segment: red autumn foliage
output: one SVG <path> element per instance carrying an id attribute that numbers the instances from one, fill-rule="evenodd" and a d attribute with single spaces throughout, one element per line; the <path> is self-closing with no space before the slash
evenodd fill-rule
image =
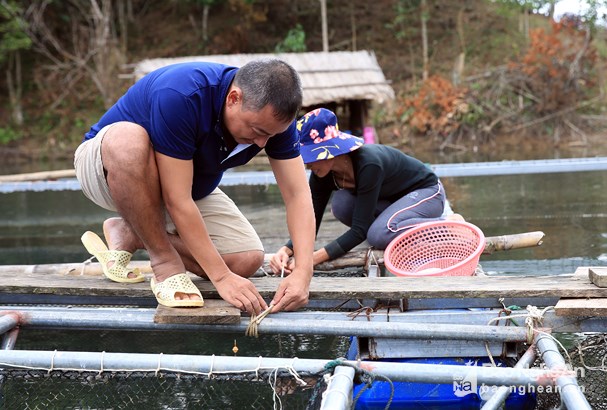
<path id="1" fill-rule="evenodd" d="M 446 135 L 451 133 L 460 127 L 461 114 L 467 113 L 468 106 L 465 101 L 466 89 L 454 86 L 451 82 L 440 76 L 435 75 L 430 77 L 424 82 L 416 95 L 405 99 L 400 106 L 399 116 L 410 126 L 419 132 Z"/>
<path id="2" fill-rule="evenodd" d="M 597 57 L 595 49 L 590 45 L 590 36 L 588 31 L 579 27 L 574 21 L 564 20 L 560 23 L 552 22 L 551 30 L 537 29 L 531 31 L 529 49 L 519 62 L 510 64 L 511 73 L 520 75 L 513 77 L 519 80 L 515 83 L 520 94 L 533 101 L 533 108 L 536 113 L 542 115 L 548 114 L 576 104 L 585 99 L 587 90 L 594 86 L 593 70 Z"/>

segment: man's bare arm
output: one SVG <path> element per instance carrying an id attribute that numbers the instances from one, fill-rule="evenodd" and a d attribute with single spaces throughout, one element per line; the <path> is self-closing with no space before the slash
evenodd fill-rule
<path id="1" fill-rule="evenodd" d="M 156 152 L 156 159 L 158 166 L 164 202 L 181 238 L 193 257 L 214 284 L 222 298 L 233 305 L 249 312 L 260 313 L 267 305 L 252 283 L 247 279 L 241 277 L 230 271 L 211 240 L 203 219 L 191 195 L 191 190 L 193 175 L 193 166 L 192 161 L 175 159 Z"/>
<path id="2" fill-rule="evenodd" d="M 315 222 L 310 191 L 304 166 L 301 156 L 293 159 L 285 160 L 269 159 L 286 207 L 288 230 L 293 243 L 295 265 L 290 275 L 283 280 L 273 300 L 276 311 L 283 310 L 294 310 L 308 303 L 309 286 L 313 272 L 313 256 L 315 236 Z"/>

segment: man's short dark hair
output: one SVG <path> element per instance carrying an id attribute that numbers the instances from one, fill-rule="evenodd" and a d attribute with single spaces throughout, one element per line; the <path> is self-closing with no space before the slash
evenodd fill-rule
<path id="1" fill-rule="evenodd" d="M 278 120 L 287 122 L 295 119 L 301 107 L 303 99 L 301 81 L 295 69 L 284 61 L 277 59 L 262 59 L 249 62 L 240 68 L 237 72 L 233 83 L 243 91 L 243 109 L 253 111 L 259 111 L 269 104 L 273 107 L 275 116 Z"/>

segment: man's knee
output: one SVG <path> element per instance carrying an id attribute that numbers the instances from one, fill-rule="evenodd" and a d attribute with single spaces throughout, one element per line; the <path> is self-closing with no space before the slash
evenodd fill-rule
<path id="1" fill-rule="evenodd" d="M 248 278 L 255 274 L 259 268 L 263 265 L 264 259 L 264 252 L 253 250 L 252 251 L 248 251 L 222 255 L 229 269 L 240 276 Z"/>
<path id="2" fill-rule="evenodd" d="M 102 144 L 102 157 L 104 162 L 104 166 L 113 167 L 120 167 L 129 166 L 133 162 L 143 165 L 148 159 L 152 158 L 153 150 L 149 136 L 146 130 L 138 124 L 127 122 L 119 122 L 112 125 L 110 129 L 105 133 Z"/>

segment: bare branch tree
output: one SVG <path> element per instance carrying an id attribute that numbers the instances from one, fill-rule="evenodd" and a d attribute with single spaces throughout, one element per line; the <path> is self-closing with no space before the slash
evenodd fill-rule
<path id="1" fill-rule="evenodd" d="M 63 3 L 60 11 L 68 14 L 69 38 L 60 37 L 59 32 L 67 32 L 56 27 L 49 27 L 46 16 L 50 6 L 56 3 L 48 0 L 29 5 L 25 15 L 29 23 L 28 34 L 33 42 L 34 50 L 47 58 L 50 63 L 44 67 L 50 75 L 46 78 L 52 81 L 60 81 L 62 86 L 60 95 L 56 96 L 51 108 L 55 107 L 67 96 L 72 93 L 75 86 L 84 78 L 91 80 L 101 95 L 106 108 L 114 102 L 116 86 L 115 75 L 123 60 L 116 35 L 112 30 L 112 7 L 111 0 L 73 0 Z"/>

